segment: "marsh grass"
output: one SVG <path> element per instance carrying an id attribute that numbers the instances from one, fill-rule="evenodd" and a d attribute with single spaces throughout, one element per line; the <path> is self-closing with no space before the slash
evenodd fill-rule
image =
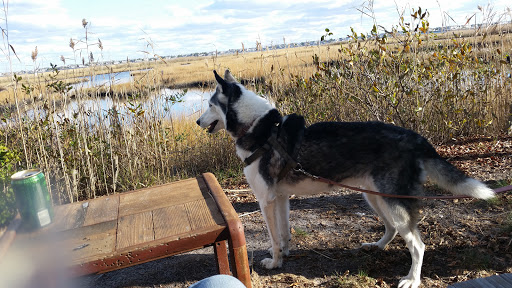
<path id="1" fill-rule="evenodd" d="M 14 215 L 12 193 L 9 189 L 10 175 L 17 171 L 32 168 L 39 168 L 44 171 L 54 204 L 60 204 L 112 194 L 195 176 L 207 171 L 224 173 L 226 178 L 241 174 L 241 165 L 235 155 L 231 141 L 224 132 L 210 136 L 195 124 L 195 119 L 201 111 L 193 115 L 173 115 L 172 107 L 184 94 L 166 95 L 166 102 L 143 108 L 142 103 L 162 90 L 161 73 L 155 69 L 150 69 L 152 63 L 148 62 L 135 66 L 139 70 L 146 70 L 133 77 L 134 81 L 121 85 L 71 89 L 69 79 L 84 77 L 92 78 L 99 73 L 116 71 L 96 65 L 92 60 L 88 68 L 61 71 L 54 65 L 51 73 L 14 76 L 10 88 L 10 93 L 2 107 L 2 122 L 0 127 L 1 161 L 1 183 L 4 189 L 0 193 L 0 226 L 5 225 Z M 112 98 L 113 106 L 105 110 L 88 107 L 87 103 L 99 102 L 104 97 Z M 62 108 L 74 101 L 78 109 L 68 115 L 62 113 Z M 33 61 L 37 62 L 37 55 L 33 54 Z M 89 46 L 88 54 L 94 51 Z"/>
<path id="2" fill-rule="evenodd" d="M 91 60 L 87 68 L 60 71 L 57 67 L 50 73 L 17 76 L 9 81 L 1 112 L 0 143 L 8 152 L 8 158 L 2 158 L 3 185 L 7 188 L 9 175 L 22 169 L 39 168 L 45 172 L 54 203 L 61 204 L 130 190 L 195 176 L 207 171 L 214 172 L 222 183 L 242 181 L 243 164 L 236 155 L 232 141 L 225 132 L 209 135 L 194 123 L 201 112 L 186 116 L 171 115 L 172 107 L 179 95 L 168 98 L 164 114 L 154 114 L 158 107 L 142 108 L 141 103 L 162 89 L 193 86 L 206 90 L 214 89 L 212 70 L 222 71 L 227 68 L 249 88 L 272 99 L 283 113 L 298 113 L 306 116 L 308 123 L 323 121 L 381 120 L 416 130 L 432 140 L 441 141 L 460 135 L 494 135 L 505 132 L 510 123 L 512 85 L 509 77 L 510 64 L 503 63 L 512 46 L 510 33 L 495 34 L 478 31 L 465 38 L 451 34 L 428 34 L 428 20 L 419 14 L 414 20 L 426 33 L 402 22 L 384 38 L 373 32 L 367 36 L 354 31 L 353 40 L 337 44 L 283 49 L 262 49 L 256 52 L 231 55 L 148 61 L 134 65 L 105 66 Z M 69 91 L 69 84 L 74 79 L 126 70 L 137 71 L 130 83 Z M 81 40 L 71 40 L 75 63 L 86 62 L 80 55 L 102 55 L 97 43 L 89 43 L 87 25 Z M 91 110 L 83 104 L 90 99 L 98 101 L 104 97 L 110 97 L 115 104 L 106 111 Z M 78 109 L 69 116 L 58 114 L 70 101 L 76 101 Z"/>
<path id="3" fill-rule="evenodd" d="M 3 126 L 2 135 L 9 147 L 26 147 L 25 151 L 20 149 L 16 152 L 22 156 L 21 167 L 37 167 L 45 170 L 55 203 L 65 203 L 159 184 L 186 177 L 192 177 L 206 171 L 217 171 L 228 166 L 239 174 L 235 160 L 234 148 L 226 134 L 222 132 L 211 137 L 201 130 L 188 116 L 172 116 L 171 108 L 180 95 L 169 97 L 165 104 L 169 109 L 159 112 L 151 111 L 161 107 L 151 107 L 143 109 L 140 104 L 145 98 L 131 98 L 114 100 L 114 106 L 106 111 L 89 108 L 82 104 L 91 98 L 78 92 L 74 101 L 78 102 L 78 110 L 70 116 L 59 116 L 56 102 L 69 102 L 65 94 L 45 100 L 24 103 L 25 113 L 29 111 L 38 111 L 31 117 L 21 117 L 16 121 L 7 121 Z M 159 91 L 160 86 L 153 89 L 147 88 L 148 92 Z"/>
<path id="4" fill-rule="evenodd" d="M 333 287 L 342 288 L 347 288 L 370 287 L 376 287 L 378 281 L 376 279 L 369 277 L 367 271 L 359 270 L 357 275 L 352 275 L 348 270 L 342 275 L 338 273 L 329 283 L 329 286 Z"/>

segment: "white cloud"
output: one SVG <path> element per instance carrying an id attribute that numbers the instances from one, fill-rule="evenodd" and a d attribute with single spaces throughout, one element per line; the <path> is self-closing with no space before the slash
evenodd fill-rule
<path id="1" fill-rule="evenodd" d="M 136 0 L 112 1 L 98 0 L 81 1 L 35 0 L 14 0 L 9 3 L 9 38 L 22 62 L 19 66 L 23 67 L 33 65 L 29 55 L 37 44 L 39 50 L 41 65 L 58 62 L 61 54 L 70 59 L 74 56 L 69 44 L 69 38 L 84 40 L 85 32 L 81 24 L 82 18 L 86 18 L 90 24 L 88 31 L 89 43 L 95 43 L 99 37 L 103 43 L 104 49 L 102 53 L 105 60 L 123 59 L 141 57 L 141 51 L 153 51 L 162 56 L 238 48 L 244 43 L 245 47 L 253 47 L 256 41 L 261 41 L 263 45 L 282 43 L 284 37 L 287 43 L 319 39 L 325 28 L 330 28 L 334 34 L 334 38 L 343 37 L 350 33 L 349 27 L 354 27 L 359 34 L 369 32 L 373 23 L 372 19 L 358 11 L 365 2 L 361 0 L 285 0 L 277 2 L 272 0 L 245 1 L 233 0 L 200 0 L 172 1 L 158 0 L 143 2 Z M 398 0 L 394 1 L 374 0 L 373 5 L 376 21 L 387 28 L 398 24 L 398 11 L 405 9 L 404 16 L 409 17 L 410 9 L 421 7 L 430 11 L 431 28 L 441 24 L 447 13 L 462 25 L 471 14 L 477 11 L 478 1 L 483 1 L 482 6 L 487 7 L 487 0 L 461 0 L 442 1 Z M 496 12 L 503 12 L 510 0 L 498 0 L 490 2 Z M 100 55 L 99 48 L 91 46 L 93 53 Z M 0 69 L 5 68 L 5 62 L 1 62 Z M 83 48 L 84 43 L 76 45 Z M 147 46 L 152 42 L 153 48 Z"/>
<path id="2" fill-rule="evenodd" d="M 8 12 L 8 20 L 11 26 L 20 24 L 31 25 L 39 27 L 65 27 L 73 22 L 69 19 L 68 11 L 62 7 L 60 1 L 54 0 L 36 1 L 38 0 L 19 0 L 10 2 Z"/>

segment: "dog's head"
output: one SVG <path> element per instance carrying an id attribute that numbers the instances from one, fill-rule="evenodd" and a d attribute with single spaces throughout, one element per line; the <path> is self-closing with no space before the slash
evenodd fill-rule
<path id="1" fill-rule="evenodd" d="M 200 117 L 196 122 L 201 128 L 207 128 L 209 133 L 214 133 L 222 129 L 226 129 L 230 133 L 232 137 L 237 138 L 244 134 L 250 127 L 256 119 L 266 113 L 272 107 L 268 101 L 252 92 L 248 90 L 242 85 L 238 83 L 228 70 L 225 71 L 224 79 L 218 75 L 216 71 L 213 71 L 217 82 L 217 86 L 215 92 L 209 100 L 209 107 Z"/>

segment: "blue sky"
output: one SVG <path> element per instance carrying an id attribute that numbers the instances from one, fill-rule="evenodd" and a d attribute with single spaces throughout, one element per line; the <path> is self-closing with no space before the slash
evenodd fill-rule
<path id="1" fill-rule="evenodd" d="M 374 20 L 358 11 L 369 1 L 341 0 L 288 0 L 272 1 L 194 0 L 180 1 L 90 0 L 86 1 L 64 0 L 4 0 L 4 6 L 0 13 L 0 27 L 7 30 L 9 41 L 20 60 L 11 53 L 9 65 L 6 37 L 1 45 L 0 72 L 15 70 L 31 70 L 35 67 L 48 67 L 50 62 L 62 65 L 61 54 L 70 63 L 81 62 L 82 57 L 87 58 L 85 50 L 85 30 L 82 26 L 83 17 L 89 22 L 88 33 L 89 51 L 93 53 L 95 60 L 116 60 L 140 58 L 155 54 L 163 56 L 213 51 L 222 51 L 234 48 L 251 47 L 258 41 L 265 45 L 317 40 L 323 35 L 325 27 L 330 29 L 336 39 L 350 34 L 350 26 L 358 32 L 370 32 Z M 373 10 L 377 23 L 389 29 L 398 23 L 398 11 L 409 11 L 420 6 L 429 11 L 431 27 L 445 25 L 464 24 L 469 17 L 476 13 L 477 22 L 490 17 L 496 21 L 502 14 L 505 20 L 511 21 L 510 0 L 433 1 L 373 0 Z M 37 45 L 38 55 L 35 64 L 30 57 Z M 76 42 L 78 50 L 74 52 L 69 46 L 70 39 Z M 103 51 L 97 47 L 98 38 L 102 41 Z M 484 8 L 482 13 L 477 6 Z M 489 12 L 495 16 L 489 17 Z"/>

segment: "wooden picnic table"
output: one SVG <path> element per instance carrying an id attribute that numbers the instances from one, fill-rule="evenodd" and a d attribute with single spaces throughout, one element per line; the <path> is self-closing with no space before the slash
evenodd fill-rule
<path id="1" fill-rule="evenodd" d="M 58 241 L 57 246 L 65 250 L 71 261 L 69 268 L 73 276 L 107 272 L 213 245 L 218 270 L 220 274 L 230 274 L 230 264 L 232 275 L 251 288 L 250 274 L 243 227 L 236 213 L 213 174 L 206 173 L 199 177 L 188 179 L 167 184 L 54 207 L 54 219 L 50 225 L 35 231 L 18 231 L 11 246 L 7 252 L 18 245 L 35 249 L 45 249 L 37 243 L 45 243 L 40 240 L 51 235 L 53 241 Z"/>

